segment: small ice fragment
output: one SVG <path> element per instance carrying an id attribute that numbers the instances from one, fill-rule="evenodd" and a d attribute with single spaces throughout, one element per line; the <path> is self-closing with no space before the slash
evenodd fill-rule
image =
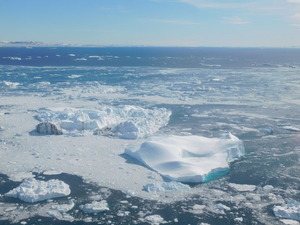
<path id="1" fill-rule="evenodd" d="M 283 126 L 283 128 L 287 130 L 296 132 L 300 132 L 300 128 L 299 128 L 295 126 Z"/>
<path id="2" fill-rule="evenodd" d="M 239 222 L 243 222 L 243 217 L 238 217 L 234 219 L 234 221 Z"/>
<path id="3" fill-rule="evenodd" d="M 148 216 L 147 216 L 144 218 L 146 222 L 147 222 L 153 225 L 159 225 L 159 224 L 164 222 L 164 219 L 159 215 L 150 215 Z"/>
<path id="4" fill-rule="evenodd" d="M 219 204 L 216 204 L 216 208 L 219 210 L 224 211 L 229 211 L 230 209 L 231 208 L 221 203 L 217 203 Z"/>
<path id="5" fill-rule="evenodd" d="M 206 205 L 203 205 L 195 204 L 190 211 L 191 213 L 196 214 L 203 214 L 203 212 L 206 207 Z"/>
<path id="6" fill-rule="evenodd" d="M 5 194 L 6 197 L 11 197 L 18 198 L 23 201 L 28 202 L 36 202 L 54 198 L 66 196 L 70 194 L 71 192 L 69 185 L 60 180 L 54 179 L 47 181 L 40 181 L 33 178 L 30 178 L 25 180 L 17 187 Z"/>
<path id="7" fill-rule="evenodd" d="M 74 59 L 74 61 L 87 61 L 87 59 L 85 58 L 78 58 Z"/>
<path id="8" fill-rule="evenodd" d="M 43 175 L 58 175 L 62 173 L 63 172 L 59 172 L 54 170 L 48 170 L 50 171 L 45 171 L 44 170 Z"/>
<path id="9" fill-rule="evenodd" d="M 268 192 L 274 189 L 275 188 L 271 185 L 265 185 L 263 188 L 264 191 L 268 191 Z"/>
<path id="10" fill-rule="evenodd" d="M 14 82 L 5 81 L 1 81 L 0 83 L 0 87 L 7 88 L 15 88 L 20 85 L 20 83 Z"/>
<path id="11" fill-rule="evenodd" d="M 256 190 L 256 186 L 254 185 L 241 184 L 229 183 L 228 185 L 232 188 L 236 190 L 236 191 L 243 192 L 252 191 Z"/>
<path id="12" fill-rule="evenodd" d="M 69 75 L 68 78 L 72 79 L 81 77 L 83 75 L 79 75 L 73 74 L 75 75 Z"/>
<path id="13" fill-rule="evenodd" d="M 107 211 L 109 210 L 107 202 L 104 200 L 100 201 L 93 201 L 92 203 L 88 203 L 83 205 L 80 205 L 79 208 L 83 211 L 87 213 L 97 213 Z"/>

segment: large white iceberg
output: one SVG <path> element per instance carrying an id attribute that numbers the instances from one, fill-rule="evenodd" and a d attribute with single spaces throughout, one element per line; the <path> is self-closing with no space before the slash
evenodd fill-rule
<path id="1" fill-rule="evenodd" d="M 208 181 L 225 172 L 229 169 L 229 163 L 244 155 L 244 149 L 243 142 L 230 133 L 219 138 L 209 138 L 198 136 L 169 136 L 153 137 L 140 144 L 132 145 L 125 149 L 125 153 L 140 161 L 148 167 L 156 171 L 163 176 L 171 180 L 182 182 L 195 183 Z"/>
<path id="2" fill-rule="evenodd" d="M 10 191 L 5 194 L 6 197 L 11 197 L 18 198 L 23 201 L 28 202 L 36 202 L 45 200 L 59 197 L 68 196 L 71 192 L 69 185 L 60 180 L 54 179 L 52 179 L 48 181 L 40 181 L 33 178 L 28 178 L 23 181 L 19 186 Z"/>
<path id="3" fill-rule="evenodd" d="M 52 122 L 58 124 L 63 130 L 71 132 L 74 131 L 89 131 L 100 134 L 109 131 L 109 134 L 118 137 L 128 139 L 134 139 L 150 135 L 156 132 L 168 123 L 171 113 L 170 111 L 164 108 L 145 109 L 137 106 L 131 106 L 127 105 L 123 106 L 110 106 L 104 105 L 99 108 L 95 109 L 71 108 L 56 108 L 50 109 L 44 108 L 40 110 L 36 118 L 42 122 Z"/>

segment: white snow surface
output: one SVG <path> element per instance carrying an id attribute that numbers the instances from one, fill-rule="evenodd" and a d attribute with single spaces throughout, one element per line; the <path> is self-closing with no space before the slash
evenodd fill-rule
<path id="1" fill-rule="evenodd" d="M 40 181 L 33 178 L 28 178 L 23 181 L 19 186 L 10 191 L 5 194 L 6 197 L 11 197 L 18 198 L 23 201 L 27 202 L 31 202 L 31 203 L 45 200 L 59 197 L 68 196 L 71 192 L 69 185 L 68 185 L 62 181 L 55 179 L 54 179 L 47 181 Z"/>
<path id="2" fill-rule="evenodd" d="M 233 135 L 229 133 L 229 134 L 220 138 L 209 138 L 198 136 L 176 136 L 172 135 L 168 136 L 160 136 L 152 137 L 141 143 L 130 146 L 125 149 L 125 153 L 140 161 L 151 169 L 156 171 L 163 176 L 171 180 L 182 182 L 187 182 L 196 183 L 205 181 L 209 179 L 209 175 L 228 170 L 229 166 L 229 163 L 244 155 L 244 149 L 243 142 Z"/>
<path id="3" fill-rule="evenodd" d="M 164 108 L 145 109 L 141 107 L 128 105 L 120 106 L 114 106 L 102 105 L 101 107 L 88 109 L 84 108 L 73 108 L 69 107 L 63 108 L 44 108 L 39 110 L 37 117 L 41 122 L 51 122 L 59 124 L 62 129 L 69 132 L 80 131 L 88 131 L 92 132 L 104 130 L 110 130 L 109 134 L 120 138 L 129 139 L 134 139 L 144 137 L 153 134 L 168 123 L 171 114 L 172 113 Z"/>
<path id="4" fill-rule="evenodd" d="M 290 201 L 290 202 L 278 206 L 274 206 L 273 211 L 276 217 L 289 219 L 296 220 L 300 221 L 300 203 L 296 201 Z"/>

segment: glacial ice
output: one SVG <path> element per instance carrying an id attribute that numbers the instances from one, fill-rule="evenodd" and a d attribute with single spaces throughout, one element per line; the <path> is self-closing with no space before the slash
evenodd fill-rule
<path id="1" fill-rule="evenodd" d="M 62 108 L 56 108 L 50 109 L 44 108 L 39 110 L 39 114 L 37 115 L 37 119 L 42 122 L 50 122 L 58 124 L 62 129 L 69 132 L 80 131 L 89 131 L 93 133 L 102 133 L 96 131 L 106 130 L 110 130 L 110 134 L 117 137 L 127 139 L 134 139 L 144 137 L 153 134 L 168 123 L 171 113 L 171 112 L 164 108 L 146 109 L 136 106 L 131 106 L 127 105 L 123 106 L 108 106 L 104 105 L 97 109 Z"/>
<path id="2" fill-rule="evenodd" d="M 33 178 L 28 178 L 23 181 L 19 186 L 11 190 L 4 195 L 4 196 L 9 197 L 19 198 L 21 200 L 27 202 L 31 202 L 31 203 L 45 200 L 59 197 L 68 196 L 71 192 L 69 185 L 68 185 L 62 181 L 55 179 L 54 179 L 47 181 L 40 181 Z"/>
<path id="3" fill-rule="evenodd" d="M 195 183 L 207 181 L 215 177 L 219 174 L 227 171 L 229 167 L 229 163 L 244 155 L 244 149 L 243 142 L 241 141 L 235 136 L 229 133 L 226 137 L 224 136 L 220 138 L 209 138 L 198 136 L 173 136 L 175 135 L 156 137 L 152 137 L 140 144 L 132 145 L 125 149 L 125 153 L 140 161 L 148 167 L 156 171 L 163 176 L 171 180 L 182 182 Z"/>
<path id="4" fill-rule="evenodd" d="M 279 206 L 275 206 L 273 207 L 273 211 L 276 217 L 289 219 L 296 220 L 300 221 L 300 203 L 296 201 L 291 201 L 286 204 L 283 204 Z"/>

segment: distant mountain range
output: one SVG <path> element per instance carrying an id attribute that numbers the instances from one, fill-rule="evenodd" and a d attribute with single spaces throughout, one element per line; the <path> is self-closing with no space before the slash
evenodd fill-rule
<path id="1" fill-rule="evenodd" d="M 76 47 L 77 46 L 82 46 L 80 45 L 61 44 L 49 44 L 41 42 L 33 41 L 0 41 L 0 47 L 67 47 L 72 46 Z"/>

